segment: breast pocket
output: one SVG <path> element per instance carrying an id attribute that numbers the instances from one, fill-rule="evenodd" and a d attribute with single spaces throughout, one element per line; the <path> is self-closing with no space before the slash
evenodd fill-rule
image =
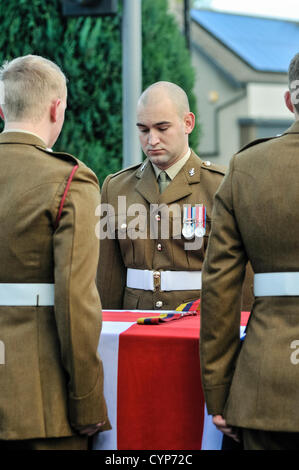
<path id="1" fill-rule="evenodd" d="M 205 235 L 201 238 L 195 238 L 195 237 L 190 240 L 185 240 L 184 247 L 186 254 L 188 262 L 189 269 L 194 270 L 201 270 L 202 264 L 203 263 L 208 244 L 208 242 L 210 231 L 210 220 L 207 219 L 206 224 L 206 228 Z"/>
<path id="2" fill-rule="evenodd" d="M 146 242 L 148 237 L 147 220 L 146 214 L 137 214 L 133 215 L 121 214 L 116 215 L 116 223 L 115 230 L 124 262 L 129 267 L 142 267 L 144 263 Z"/>

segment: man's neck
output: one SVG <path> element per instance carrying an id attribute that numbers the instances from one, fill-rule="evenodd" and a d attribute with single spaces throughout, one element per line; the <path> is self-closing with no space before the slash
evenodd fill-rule
<path id="1" fill-rule="evenodd" d="M 189 148 L 187 152 L 186 152 L 184 156 L 176 160 L 176 162 L 174 163 L 166 169 L 165 170 L 168 176 L 171 180 L 174 179 L 174 178 L 185 164 L 189 158 L 191 154 L 191 149 Z M 154 164 L 152 164 L 156 175 L 158 177 L 160 173 L 161 168 Z"/>
<path id="2" fill-rule="evenodd" d="M 13 132 L 11 131 L 25 132 L 33 134 L 38 137 L 45 142 L 46 146 L 48 146 L 48 138 L 46 134 L 41 127 L 32 125 L 33 124 L 28 123 L 15 121 L 16 122 L 10 122 L 5 124 L 3 132 Z"/>
<path id="3" fill-rule="evenodd" d="M 174 160 L 169 163 L 166 163 L 165 165 L 157 163 L 154 164 L 160 169 L 165 171 L 174 165 L 181 160 L 185 158 L 187 153 L 190 153 L 190 150 L 189 145 L 181 155 L 180 155 Z"/>

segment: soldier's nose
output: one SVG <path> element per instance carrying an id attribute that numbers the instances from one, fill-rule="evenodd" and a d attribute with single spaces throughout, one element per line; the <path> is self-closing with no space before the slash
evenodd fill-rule
<path id="1" fill-rule="evenodd" d="M 159 139 L 157 135 L 158 134 L 153 133 L 149 133 L 148 140 L 149 145 L 154 146 L 158 144 L 159 143 Z"/>

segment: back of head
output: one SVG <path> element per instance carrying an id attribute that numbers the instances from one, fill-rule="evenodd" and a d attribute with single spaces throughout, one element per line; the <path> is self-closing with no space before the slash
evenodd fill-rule
<path id="1" fill-rule="evenodd" d="M 42 117 L 51 101 L 59 98 L 61 99 L 66 96 L 66 77 L 58 66 L 49 60 L 39 56 L 33 55 L 26 55 L 28 56 L 19 57 L 9 62 L 4 63 L 0 70 L 0 79 L 2 86 L 4 96 L 2 105 L 5 121 L 9 122 L 24 121 L 38 122 Z"/>
<path id="2" fill-rule="evenodd" d="M 293 58 L 290 63 L 288 73 L 289 85 L 289 89 L 291 93 L 291 96 L 292 102 L 298 114 L 299 112 L 299 97 L 298 99 L 299 91 L 299 53 L 297 53 Z"/>
<path id="3" fill-rule="evenodd" d="M 142 94 L 139 100 L 139 105 L 145 106 L 149 103 L 160 102 L 162 98 L 168 98 L 175 106 L 180 117 L 183 118 L 184 114 L 190 111 L 188 98 L 187 95 L 183 89 L 177 85 L 171 82 L 163 81 L 159 81 L 149 86 Z"/>

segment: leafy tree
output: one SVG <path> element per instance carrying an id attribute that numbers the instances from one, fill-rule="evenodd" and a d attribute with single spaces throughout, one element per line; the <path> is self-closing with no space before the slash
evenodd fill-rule
<path id="1" fill-rule="evenodd" d="M 65 123 L 61 134 L 55 146 L 55 150 L 68 151 L 82 160 L 95 171 L 101 183 L 107 174 L 117 171 L 122 167 L 122 74 L 121 33 L 121 1 L 118 15 L 111 17 L 92 17 L 66 18 L 62 16 L 60 0 L 52 0 L 48 2 L 41 0 L 10 0 L 1 8 L 0 17 L 1 30 L 0 41 L 0 62 L 28 54 L 36 54 L 46 57 L 60 65 L 69 80 L 68 87 L 68 106 Z M 142 33 L 143 49 L 143 88 L 158 80 L 167 80 L 175 82 L 184 88 L 189 96 L 191 108 L 196 114 L 196 102 L 192 91 L 194 84 L 194 73 L 184 40 L 172 16 L 167 13 L 167 2 L 163 0 L 143 0 L 143 29 Z M 198 142 L 198 128 L 191 134 L 191 145 L 196 149 Z"/>

